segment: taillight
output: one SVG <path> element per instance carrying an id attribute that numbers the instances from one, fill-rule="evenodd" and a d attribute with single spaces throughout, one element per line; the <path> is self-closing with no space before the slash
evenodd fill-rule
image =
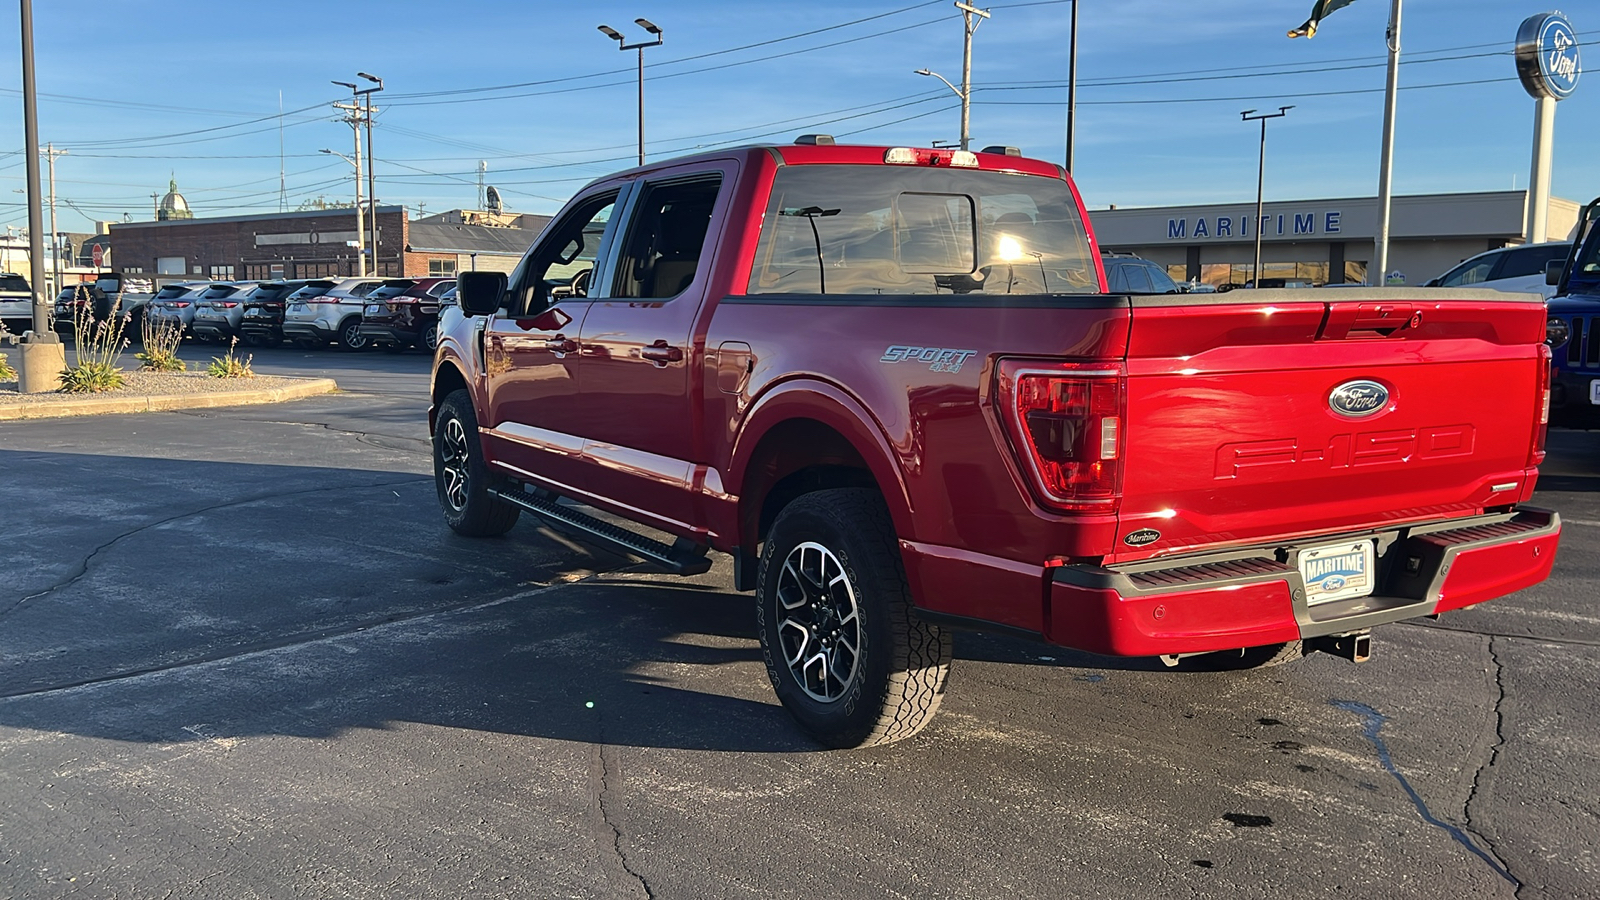
<path id="1" fill-rule="evenodd" d="M 1538 369 L 1536 398 L 1538 414 L 1528 462 L 1529 466 L 1539 466 L 1546 456 L 1546 449 L 1551 398 L 1552 366 L 1552 350 L 1548 344 L 1539 344 L 1538 349 Z"/>
<path id="2" fill-rule="evenodd" d="M 1124 433 L 1125 373 L 1120 363 L 1048 363 L 1024 360 L 1006 360 L 999 366 L 999 396 L 1011 441 L 1045 505 L 1065 510 L 1113 511 L 1120 500 Z"/>
<path id="3" fill-rule="evenodd" d="M 213 308 L 219 308 L 231 309 L 237 307 L 239 304 L 235 301 L 216 301 L 212 303 Z"/>
<path id="4" fill-rule="evenodd" d="M 185 301 L 173 301 L 168 304 L 170 308 L 176 308 L 180 309 L 189 307 L 191 302 Z"/>

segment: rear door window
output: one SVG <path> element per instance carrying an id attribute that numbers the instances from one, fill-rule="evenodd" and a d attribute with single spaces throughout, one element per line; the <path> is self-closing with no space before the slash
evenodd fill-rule
<path id="1" fill-rule="evenodd" d="M 611 292 L 613 297 L 669 299 L 682 293 L 693 281 L 697 273 L 721 180 L 721 175 L 696 177 L 646 186 L 636 205 Z"/>
<path id="2" fill-rule="evenodd" d="M 1144 266 L 1135 264 L 1125 264 L 1122 268 L 1126 279 L 1128 292 L 1146 294 L 1154 292 L 1154 287 L 1149 274 Z"/>
<path id="3" fill-rule="evenodd" d="M 1069 188 L 1058 179 L 993 172 L 869 165 L 788 166 L 777 171 L 747 291 L 752 294 L 854 294 L 865 295 L 1097 293 L 1099 287 L 1085 231 Z"/>

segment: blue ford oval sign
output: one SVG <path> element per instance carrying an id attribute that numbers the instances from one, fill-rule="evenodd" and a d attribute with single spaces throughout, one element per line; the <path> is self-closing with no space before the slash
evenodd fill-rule
<path id="1" fill-rule="evenodd" d="M 1331 392 L 1328 399 L 1330 409 L 1340 415 L 1351 418 L 1362 418 L 1374 415 L 1388 409 L 1390 396 L 1388 389 L 1383 385 L 1375 381 L 1362 379 L 1346 382 L 1335 387 Z"/>
<path id="2" fill-rule="evenodd" d="M 1519 28 L 1515 49 L 1515 55 L 1519 76 L 1527 92 L 1535 98 L 1567 99 L 1574 92 L 1581 74 L 1580 45 L 1572 25 L 1562 14 L 1553 12 L 1528 17 Z"/>

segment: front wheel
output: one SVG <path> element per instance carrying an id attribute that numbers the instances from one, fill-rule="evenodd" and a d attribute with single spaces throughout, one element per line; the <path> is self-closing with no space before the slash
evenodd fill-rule
<path id="1" fill-rule="evenodd" d="M 477 537 L 502 535 L 514 526 L 520 514 L 520 509 L 488 492 L 494 480 L 484 461 L 478 438 L 478 428 L 470 394 L 465 390 L 457 390 L 448 395 L 440 406 L 432 441 L 437 493 L 447 524 L 459 534 Z"/>
<path id="2" fill-rule="evenodd" d="M 781 702 L 807 731 L 827 746 L 846 748 L 891 743 L 916 734 L 932 719 L 942 698 L 951 660 L 951 640 L 942 628 L 919 620 L 914 611 L 890 516 L 877 492 L 863 489 L 830 489 L 803 495 L 782 509 L 764 544 L 756 592 L 759 636 L 769 677 Z"/>

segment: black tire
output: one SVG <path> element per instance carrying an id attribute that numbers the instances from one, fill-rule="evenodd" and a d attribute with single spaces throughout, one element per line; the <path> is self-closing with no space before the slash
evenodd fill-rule
<path id="1" fill-rule="evenodd" d="M 1187 671 L 1204 672 L 1239 671 L 1279 666 L 1304 658 L 1307 654 L 1302 640 L 1182 657 L 1176 668 Z"/>
<path id="2" fill-rule="evenodd" d="M 430 354 L 436 351 L 438 343 L 438 324 L 436 320 L 425 326 L 417 345 Z"/>
<path id="3" fill-rule="evenodd" d="M 360 333 L 360 317 L 350 317 L 340 324 L 337 336 L 337 342 L 340 349 L 347 352 L 358 352 L 368 349 L 372 344 L 371 339 Z"/>
<path id="4" fill-rule="evenodd" d="M 952 651 L 951 637 L 940 627 L 921 621 L 915 614 L 892 522 L 879 494 L 869 489 L 828 489 L 800 496 L 781 511 L 765 540 L 756 589 L 758 630 L 768 675 L 781 702 L 805 730 L 826 746 L 844 748 L 887 744 L 917 734 L 933 717 L 944 694 Z"/>
<path id="5" fill-rule="evenodd" d="M 475 414 L 469 393 L 463 389 L 450 393 L 440 405 L 432 440 L 437 493 L 447 524 L 459 534 L 475 537 L 499 536 L 510 530 L 518 520 L 520 509 L 488 493 L 488 489 L 501 480 L 489 472 L 482 456 Z"/>

